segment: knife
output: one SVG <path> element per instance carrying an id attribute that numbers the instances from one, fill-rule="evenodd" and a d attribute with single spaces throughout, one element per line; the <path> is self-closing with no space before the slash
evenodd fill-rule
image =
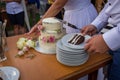
<path id="1" fill-rule="evenodd" d="M 68 22 L 57 18 L 59 21 L 68 26 L 75 29 L 80 29 L 78 28 L 74 25 Z"/>

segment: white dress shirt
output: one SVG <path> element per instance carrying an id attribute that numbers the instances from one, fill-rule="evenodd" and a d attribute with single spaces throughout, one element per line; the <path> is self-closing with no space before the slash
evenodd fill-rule
<path id="1" fill-rule="evenodd" d="M 10 3 L 6 3 L 6 9 L 7 13 L 12 14 L 17 14 L 23 11 L 23 7 L 21 3 L 15 2 L 8 2 Z"/>
<path id="2" fill-rule="evenodd" d="M 108 1 L 103 9 L 100 13 L 98 17 L 90 24 L 92 24 L 96 26 L 98 30 L 100 30 L 108 23 L 109 23 L 116 26 L 117 27 L 115 27 L 107 32 L 103 34 L 103 38 L 104 40 L 111 50 L 115 50 L 119 48 L 120 48 L 120 0 L 108 0 Z"/>

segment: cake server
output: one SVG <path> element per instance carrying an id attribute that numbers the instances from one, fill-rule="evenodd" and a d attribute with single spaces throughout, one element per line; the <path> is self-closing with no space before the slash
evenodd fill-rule
<path id="1" fill-rule="evenodd" d="M 70 27 L 76 29 L 80 29 L 78 28 L 74 25 L 68 22 L 57 18 L 57 19 L 63 23 L 64 24 Z"/>

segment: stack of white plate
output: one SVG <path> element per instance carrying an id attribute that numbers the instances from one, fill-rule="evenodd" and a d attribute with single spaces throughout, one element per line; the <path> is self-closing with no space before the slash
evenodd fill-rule
<path id="1" fill-rule="evenodd" d="M 73 36 L 77 33 L 72 33 L 70 34 L 65 35 L 62 39 L 58 41 L 56 45 L 57 45 L 56 50 L 56 57 L 59 62 L 65 65 L 70 66 L 77 66 L 83 64 L 88 60 L 89 56 L 84 50 L 84 45 L 86 40 L 87 40 L 91 37 L 87 35 L 85 37 L 85 41 L 84 42 L 79 45 L 76 45 L 68 43 L 68 41 L 71 37 L 72 39 L 72 35 Z"/>

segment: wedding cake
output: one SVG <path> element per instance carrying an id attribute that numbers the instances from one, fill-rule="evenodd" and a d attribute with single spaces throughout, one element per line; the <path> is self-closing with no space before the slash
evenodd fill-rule
<path id="1" fill-rule="evenodd" d="M 57 19 L 53 17 L 49 17 L 51 18 L 47 18 L 43 19 L 42 23 L 43 29 L 41 32 L 41 35 L 39 37 L 39 42 L 40 48 L 42 53 L 52 54 L 56 53 L 56 43 L 59 39 L 63 38 L 62 37 L 65 33 L 65 31 L 62 26 L 63 26 L 61 22 Z"/>

